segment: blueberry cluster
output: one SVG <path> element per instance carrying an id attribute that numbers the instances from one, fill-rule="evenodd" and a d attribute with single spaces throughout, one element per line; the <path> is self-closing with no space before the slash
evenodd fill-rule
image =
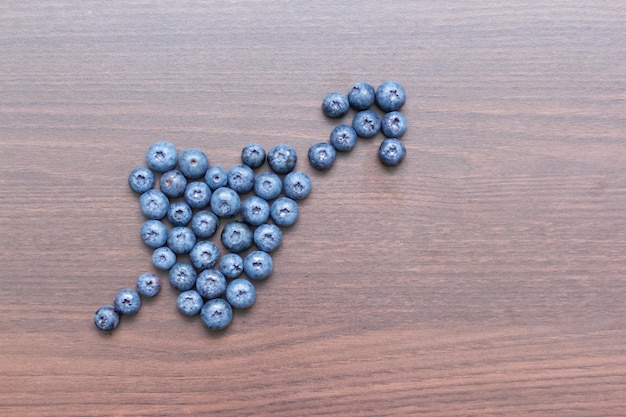
<path id="1" fill-rule="evenodd" d="M 170 286 L 180 292 L 177 301 L 178 311 L 187 316 L 200 315 L 203 322 L 210 330 L 222 330 L 231 323 L 234 309 L 250 308 L 256 300 L 256 290 L 253 282 L 267 279 L 274 269 L 271 254 L 282 244 L 283 228 L 291 226 L 297 221 L 299 213 L 297 201 L 306 198 L 311 191 L 312 182 L 306 173 L 295 170 L 298 155 L 292 147 L 282 144 L 276 145 L 267 152 L 258 144 L 247 145 L 242 151 L 241 162 L 228 170 L 216 165 L 210 166 L 207 156 L 200 150 L 188 149 L 179 153 L 172 143 L 158 142 L 150 146 L 146 155 L 146 167 L 137 167 L 128 176 L 129 187 L 139 195 L 140 209 L 147 220 L 141 226 L 140 235 L 146 245 L 153 250 L 152 263 L 156 269 L 168 272 Z M 161 285 L 159 275 L 152 273 L 144 273 L 138 277 L 135 290 L 127 288 L 120 290 L 115 297 L 113 305 L 102 306 L 95 314 L 94 321 L 97 327 L 105 331 L 111 331 L 119 325 L 120 315 L 133 315 L 141 308 L 141 297 L 153 297 L 159 292 Z M 217 245 L 209 240 L 217 234 L 221 222 L 224 222 L 220 233 L 221 244 L 229 252 L 222 255 Z M 267 162 L 270 169 L 263 172 L 254 172 Z"/>
<path id="2" fill-rule="evenodd" d="M 331 168 L 336 158 L 336 152 L 346 152 L 352 150 L 356 145 L 358 138 L 371 138 L 375 136 L 381 131 L 386 136 L 379 147 L 378 154 L 379 160 L 386 166 L 398 166 L 406 156 L 406 149 L 400 138 L 407 131 L 407 123 L 403 114 L 399 111 L 406 101 L 406 95 L 403 87 L 400 83 L 393 81 L 383 81 L 376 90 L 371 84 L 364 82 L 355 83 L 350 89 L 347 95 L 339 92 L 328 93 L 322 104 L 323 113 L 329 118 L 340 118 L 346 115 L 352 107 L 356 112 L 350 124 L 339 124 L 332 131 L 330 135 L 330 142 L 316 142 L 310 148 L 308 154 L 309 160 L 312 166 L 320 170 L 327 170 Z M 381 118 L 377 112 L 371 109 L 374 103 L 385 113 Z"/>

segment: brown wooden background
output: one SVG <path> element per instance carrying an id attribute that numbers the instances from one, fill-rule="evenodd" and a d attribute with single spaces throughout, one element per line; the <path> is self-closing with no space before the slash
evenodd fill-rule
<path id="1" fill-rule="evenodd" d="M 626 5 L 623 1 L 541 2 L 489 1 L 301 1 L 0 1 L 0 416 L 91 416 L 210 415 L 233 416 L 626 416 Z M 136 196 L 127 188 L 127 174 L 142 162 L 148 145 L 157 140 L 170 140 L 180 148 L 198 147 L 206 151 L 212 163 L 232 167 L 246 143 L 291 144 L 301 156 L 297 167 L 312 176 L 315 190 L 301 206 L 301 216 L 274 257 L 275 273 L 259 287 L 257 304 L 248 312 L 236 314 L 231 328 L 218 335 L 205 330 L 199 319 L 185 319 L 176 311 L 174 290 L 165 282 L 164 290 L 110 336 L 99 333 L 92 323 L 93 312 L 150 267 L 149 252 L 137 234 L 142 220 Z M 361 141 L 353 152 L 340 156 L 330 173 L 313 172 L 305 157 L 310 144 L 325 139 L 336 122 L 324 118 L 319 108 L 325 94 L 362 80 L 377 84 L 386 79 L 399 80 L 407 88 L 407 161 L 397 170 L 384 169 L 375 158 L 381 137 Z"/>

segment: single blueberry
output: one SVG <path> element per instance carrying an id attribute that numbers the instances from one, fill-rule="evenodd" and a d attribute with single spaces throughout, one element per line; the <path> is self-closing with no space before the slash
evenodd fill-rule
<path id="1" fill-rule="evenodd" d="M 178 254 L 182 254 L 189 253 L 196 243 L 196 237 L 194 233 L 190 228 L 186 227 L 173 227 L 168 234 L 168 238 L 167 242 L 168 246 L 174 253 Z"/>
<path id="2" fill-rule="evenodd" d="M 164 246 L 167 241 L 168 231 L 167 227 L 159 220 L 148 220 L 142 224 L 140 233 L 143 241 L 149 247 L 155 249 L 159 247 Z"/>
<path id="3" fill-rule="evenodd" d="M 238 278 L 229 283 L 226 289 L 226 299 L 230 305 L 234 308 L 244 309 L 252 306 L 256 299 L 256 293 L 254 285 L 249 281 L 243 278 Z"/>
<path id="4" fill-rule="evenodd" d="M 400 83 L 393 81 L 384 81 L 378 88 L 376 92 L 376 102 L 381 110 L 388 112 L 399 110 L 406 102 L 406 96 L 404 88 Z"/>
<path id="5" fill-rule="evenodd" d="M 132 190 L 138 193 L 143 193 L 153 188 L 154 182 L 154 175 L 152 171 L 144 167 L 138 167 L 133 170 L 130 174 L 128 178 L 129 185 Z"/>
<path id="6" fill-rule="evenodd" d="M 162 174 L 159 181 L 160 189 L 166 196 L 173 198 L 179 197 L 183 195 L 187 185 L 187 181 L 184 175 L 180 171 L 176 170 L 171 170 Z"/>
<path id="7" fill-rule="evenodd" d="M 206 302 L 201 309 L 201 318 L 204 324 L 211 330 L 222 330 L 229 326 L 232 320 L 232 316 L 233 314 L 231 305 L 225 300 L 221 298 L 216 298 Z"/>
<path id="8" fill-rule="evenodd" d="M 406 155 L 406 150 L 404 145 L 400 139 L 394 138 L 386 138 L 381 144 L 379 148 L 378 155 L 380 160 L 384 165 L 389 166 L 396 166 L 400 164 L 404 159 Z"/>
<path id="9" fill-rule="evenodd" d="M 338 118 L 344 116 L 349 110 L 349 104 L 348 99 L 345 94 L 337 92 L 330 92 L 324 99 L 322 104 L 322 108 L 323 112 L 327 117 L 334 118 Z"/>
<path id="10" fill-rule="evenodd" d="M 240 253 L 250 248 L 253 242 L 253 234 L 249 227 L 244 223 L 240 221 L 231 221 L 224 226 L 221 235 L 221 240 L 224 247 L 234 253 Z"/>
<path id="11" fill-rule="evenodd" d="M 152 262 L 154 266 L 158 269 L 163 270 L 169 270 L 176 262 L 176 256 L 174 252 L 170 248 L 166 247 L 162 247 L 155 249 L 152 255 Z"/>
<path id="12" fill-rule="evenodd" d="M 212 194 L 210 203 L 211 209 L 218 217 L 232 217 L 239 213 L 241 202 L 239 194 L 230 188 L 222 187 L 215 190 Z"/>
<path id="13" fill-rule="evenodd" d="M 252 168 L 257 168 L 263 165 L 265 161 L 266 157 L 266 153 L 264 149 L 261 145 L 257 144 L 249 144 L 243 148 L 241 157 L 243 164 L 244 164 Z"/>
<path id="14" fill-rule="evenodd" d="M 367 138 L 375 136 L 380 130 L 381 122 L 380 118 L 377 113 L 372 110 L 364 110 L 357 113 L 354 117 L 352 122 L 352 126 L 356 133 L 360 137 Z"/>
<path id="15" fill-rule="evenodd" d="M 264 172 L 257 176 L 255 180 L 254 191 L 256 195 L 266 200 L 272 200 L 279 196 L 282 191 L 283 186 L 282 181 L 279 176 L 272 172 Z"/>
<path id="16" fill-rule="evenodd" d="M 206 173 L 209 164 L 208 159 L 204 152 L 197 149 L 187 149 L 180 153 L 178 160 L 178 165 L 179 169 L 186 178 L 193 179 L 202 178 Z"/>
<path id="17" fill-rule="evenodd" d="M 141 304 L 140 296 L 136 291 L 131 289 L 126 288 L 119 291 L 116 295 L 114 299 L 114 306 L 115 310 L 120 314 L 125 315 L 134 315 L 139 311 Z"/>
<path id="18" fill-rule="evenodd" d="M 348 94 L 348 101 L 351 107 L 357 110 L 363 110 L 367 109 L 374 103 L 375 99 L 375 91 L 374 87 L 370 84 L 366 82 L 356 82 L 351 88 Z"/>
<path id="19" fill-rule="evenodd" d="M 386 137 L 397 138 L 401 137 L 405 133 L 407 129 L 407 123 L 405 118 L 403 114 L 397 111 L 392 111 L 394 112 L 389 112 L 384 115 L 381 121 L 381 129 L 383 133 Z"/>
<path id="20" fill-rule="evenodd" d="M 308 157 L 311 164 L 314 168 L 321 170 L 327 170 L 331 168 L 334 163 L 336 156 L 336 151 L 334 147 L 330 144 L 326 142 L 316 142 L 309 148 Z M 284 184 L 284 188 L 286 188 L 286 184 Z"/>
<path id="21" fill-rule="evenodd" d="M 272 219 L 276 225 L 283 227 L 287 227 L 293 225 L 296 221 L 298 217 L 299 213 L 299 209 L 297 203 L 293 200 L 287 197 L 282 197 L 276 200 L 275 200 L 270 209 L 270 214 Z"/>
<path id="22" fill-rule="evenodd" d="M 196 289 L 201 296 L 206 299 L 211 299 L 219 297 L 225 292 L 227 284 L 225 276 L 218 270 L 212 269 L 204 269 L 198 276 L 196 282 Z"/>
<path id="23" fill-rule="evenodd" d="M 211 166 L 206 172 L 205 177 L 205 181 L 212 191 L 222 187 L 226 186 L 227 182 L 227 173 L 225 169 L 220 166 Z"/>
<path id="24" fill-rule="evenodd" d="M 161 288 L 161 284 L 160 277 L 153 273 L 143 273 L 138 277 L 136 285 L 137 287 L 137 292 L 142 295 L 148 297 L 152 297 L 159 293 Z"/>
<path id="25" fill-rule="evenodd" d="M 198 270 L 208 269 L 214 267 L 220 256 L 219 248 L 213 243 L 209 241 L 199 241 L 192 249 L 189 254 L 189 258 L 194 267 Z"/>
<path id="26" fill-rule="evenodd" d="M 202 239 L 206 239 L 212 237 L 215 233 L 219 225 L 219 219 L 213 212 L 202 210 L 193 215 L 191 223 L 191 229 L 195 234 L 197 238 Z"/>
<path id="27" fill-rule="evenodd" d="M 181 313 L 187 316 L 193 316 L 198 314 L 201 310 L 203 306 L 204 301 L 201 295 L 197 291 L 193 290 L 187 290 L 179 294 L 177 298 L 177 307 Z"/>
<path id="28" fill-rule="evenodd" d="M 191 220 L 192 216 L 192 209 L 186 202 L 178 201 L 171 204 L 168 211 L 167 216 L 168 221 L 174 226 L 184 226 L 188 224 Z"/>
<path id="29" fill-rule="evenodd" d="M 271 256 L 267 252 L 261 251 L 252 251 L 244 258 L 244 271 L 250 280 L 263 280 L 270 276 L 273 270 L 273 262 Z"/>
<path id="30" fill-rule="evenodd" d="M 300 200 L 306 198 L 310 194 L 312 187 L 312 183 L 310 177 L 302 171 L 293 171 L 284 177 L 284 192 L 285 196 L 295 200 Z"/>
<path id="31" fill-rule="evenodd" d="M 114 306 L 106 305 L 99 308 L 96 312 L 94 316 L 94 322 L 97 327 L 101 330 L 106 331 L 111 331 L 115 329 L 119 324 L 119 313 L 115 311 Z"/>
<path id="32" fill-rule="evenodd" d="M 254 242 L 258 249 L 270 253 L 277 249 L 282 242 L 282 231 L 277 225 L 273 224 L 263 224 L 256 228 L 254 234 Z"/>
<path id="33" fill-rule="evenodd" d="M 263 198 L 256 196 L 251 196 L 242 202 L 241 209 L 241 216 L 244 221 L 253 226 L 257 226 L 266 222 L 269 217 L 270 207 L 268 202 Z"/>
<path id="34" fill-rule="evenodd" d="M 159 190 L 156 189 L 152 189 L 147 191 L 140 196 L 140 207 L 143 215 L 149 219 L 159 220 L 166 216 L 169 206 L 169 200 L 166 195 Z"/>
<path id="35" fill-rule="evenodd" d="M 297 155 L 295 149 L 288 145 L 282 144 L 278 144 L 271 148 L 267 155 L 267 161 L 273 171 L 278 174 L 286 174 L 290 172 L 295 168 L 297 161 Z"/>
<path id="36" fill-rule="evenodd" d="M 176 166 L 178 154 L 174 145 L 169 142 L 157 142 L 150 146 L 146 154 L 146 162 L 149 168 L 157 172 L 162 173 L 171 170 Z"/>
<path id="37" fill-rule="evenodd" d="M 228 175 L 228 183 L 229 187 L 238 193 L 241 194 L 249 192 L 254 187 L 255 177 L 254 171 L 247 165 L 239 164 L 234 166 L 229 170 Z"/>
<path id="38" fill-rule="evenodd" d="M 181 261 L 172 266 L 169 272 L 169 282 L 172 287 L 179 291 L 186 291 L 192 289 L 196 283 L 197 275 L 196 271 L 192 265 L 187 262 Z"/>
<path id="39" fill-rule="evenodd" d="M 240 255 L 234 253 L 230 253 L 225 255 L 220 259 L 219 268 L 222 273 L 226 278 L 231 279 L 238 277 L 243 271 L 243 260 Z"/>
<path id="40" fill-rule="evenodd" d="M 205 182 L 195 181 L 187 184 L 184 194 L 184 198 L 187 203 L 191 208 L 196 209 L 201 209 L 207 207 L 210 201 L 211 193 L 211 189 Z"/>
<path id="41" fill-rule="evenodd" d="M 340 152 L 344 152 L 352 150 L 356 145 L 358 137 L 355 130 L 351 126 L 344 124 L 340 124 L 335 127 L 331 132 L 330 137 L 330 142 L 336 150 Z"/>

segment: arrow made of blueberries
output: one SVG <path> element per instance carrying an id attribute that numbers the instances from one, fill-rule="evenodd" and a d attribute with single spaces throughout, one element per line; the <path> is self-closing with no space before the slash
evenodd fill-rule
<path id="1" fill-rule="evenodd" d="M 250 308 L 257 298 L 253 282 L 267 279 L 273 271 L 271 253 L 281 245 L 283 229 L 295 224 L 299 214 L 298 202 L 309 195 L 312 185 L 309 175 L 295 169 L 297 161 L 296 151 L 290 145 L 278 144 L 266 152 L 258 143 L 244 146 L 241 156 L 242 162 L 227 170 L 217 165 L 210 166 L 206 153 L 196 149 L 188 149 L 179 153 L 171 142 L 157 142 L 150 146 L 146 155 L 146 167 L 138 167 L 131 172 L 128 179 L 131 189 L 139 194 L 140 208 L 147 220 L 141 227 L 141 236 L 146 245 L 153 249 L 152 262 L 155 268 L 168 272 L 170 285 L 178 291 L 177 306 L 181 313 L 188 316 L 200 315 L 203 323 L 211 330 L 222 330 L 232 322 L 233 310 Z M 370 138 L 382 131 L 385 137 L 378 150 L 379 161 L 388 166 L 398 166 L 406 155 L 405 145 L 399 139 L 407 129 L 406 119 L 399 110 L 406 101 L 405 91 L 400 83 L 386 80 L 376 89 L 365 81 L 354 84 L 347 95 L 336 92 L 327 95 L 322 104 L 323 113 L 328 117 L 337 119 L 346 115 L 352 107 L 356 112 L 351 125 L 339 124 L 331 132 L 329 142 L 315 142 L 308 151 L 309 162 L 315 169 L 328 170 L 333 166 L 337 152 L 347 152 L 355 147 L 358 137 Z M 159 293 L 161 284 L 158 274 L 147 272 L 138 277 L 135 290 L 128 288 L 122 289 L 115 295 L 113 304 L 100 307 L 95 314 L 94 322 L 99 329 L 109 332 L 118 326 L 121 315 L 134 315 L 141 307 L 141 297 L 152 297 Z M 227 221 L 221 232 L 221 244 L 230 252 L 221 256 L 218 246 L 209 240 L 216 234 L 221 221 Z M 266 160 L 271 170 L 255 175 L 254 170 L 263 166 Z M 374 103 L 385 113 L 382 118 L 371 108 Z M 188 261 L 182 259 L 186 254 Z"/>

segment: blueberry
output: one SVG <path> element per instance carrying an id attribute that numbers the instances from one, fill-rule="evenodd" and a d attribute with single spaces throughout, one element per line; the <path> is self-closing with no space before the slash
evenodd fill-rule
<path id="1" fill-rule="evenodd" d="M 330 137 L 330 142 L 337 151 L 344 152 L 352 150 L 356 146 L 357 140 L 357 135 L 355 130 L 351 126 L 344 124 L 340 124 L 335 127 L 331 132 Z"/>
<path id="2" fill-rule="evenodd" d="M 133 170 L 130 174 L 128 178 L 129 185 L 132 190 L 138 193 L 143 193 L 153 188 L 154 182 L 154 175 L 152 171 L 144 167 L 138 167 Z"/>
<path id="3" fill-rule="evenodd" d="M 348 93 L 348 101 L 351 107 L 357 110 L 363 110 L 367 109 L 374 103 L 375 99 L 375 91 L 374 87 L 370 84 L 366 82 L 358 82 L 353 85 Z"/>
<path id="4" fill-rule="evenodd" d="M 202 210 L 193 215 L 191 222 L 191 228 L 197 238 L 202 239 L 206 239 L 212 237 L 215 233 L 219 225 L 219 219 L 213 212 Z"/>
<path id="5" fill-rule="evenodd" d="M 279 176 L 272 172 L 264 172 L 257 176 L 255 180 L 254 191 L 256 195 L 266 200 L 270 200 L 274 199 L 279 196 L 282 191 L 283 186 L 282 181 Z"/>
<path id="6" fill-rule="evenodd" d="M 252 168 L 257 168 L 262 166 L 265 161 L 266 157 L 266 153 L 264 149 L 261 145 L 255 144 L 249 144 L 243 148 L 241 157 L 243 164 L 244 164 Z"/>
<path id="7" fill-rule="evenodd" d="M 253 226 L 257 226 L 266 222 L 269 217 L 270 207 L 268 202 L 263 198 L 256 196 L 252 196 L 243 201 L 241 208 L 241 216 L 244 221 Z"/>
<path id="8" fill-rule="evenodd" d="M 270 214 L 272 219 L 276 225 L 283 227 L 287 227 L 293 225 L 296 221 L 298 217 L 299 211 L 297 203 L 293 200 L 287 197 L 282 197 L 276 200 L 275 200 L 270 209 Z"/>
<path id="9" fill-rule="evenodd" d="M 140 296 L 136 291 L 131 289 L 126 288 L 119 291 L 116 295 L 114 299 L 114 306 L 115 310 L 120 314 L 125 315 L 134 315 L 139 311 L 141 304 Z"/>
<path id="10" fill-rule="evenodd" d="M 169 198 L 159 190 L 153 189 L 148 191 L 147 191 L 140 196 L 140 207 L 143 215 L 149 219 L 159 220 L 166 216 L 169 206 Z"/>
<path id="11" fill-rule="evenodd" d="M 226 224 L 223 229 L 221 235 L 221 240 L 224 247 L 234 253 L 239 253 L 251 248 L 253 241 L 253 234 L 249 227 L 244 223 L 240 221 L 233 221 Z"/>
<path id="12" fill-rule="evenodd" d="M 196 281 L 196 289 L 200 295 L 206 299 L 211 299 L 219 297 L 225 292 L 227 283 L 224 275 L 219 270 L 211 269 L 206 269 L 199 274 Z"/>
<path id="13" fill-rule="evenodd" d="M 256 228 L 254 235 L 254 242 L 258 249 L 269 253 L 272 252 L 278 248 L 282 242 L 282 231 L 277 225 L 273 224 L 263 224 Z"/>
<path id="14" fill-rule="evenodd" d="M 215 190 L 212 195 L 210 203 L 211 209 L 218 217 L 234 217 L 240 210 L 241 201 L 238 193 L 230 188 L 222 187 Z"/>
<path id="15" fill-rule="evenodd" d="M 167 142 L 157 142 L 150 146 L 146 154 L 146 162 L 149 168 L 157 172 L 162 173 L 171 170 L 176 166 L 178 154 L 174 144 Z"/>
<path id="16" fill-rule="evenodd" d="M 243 260 L 240 255 L 234 253 L 230 253 L 225 255 L 220 259 L 219 268 L 222 273 L 226 278 L 231 279 L 238 277 L 243 271 Z"/>
<path id="17" fill-rule="evenodd" d="M 334 118 L 338 118 L 344 116 L 349 110 L 349 105 L 348 98 L 344 94 L 336 92 L 332 92 L 327 95 L 324 99 L 322 104 L 322 108 L 323 112 L 327 117 Z"/>
<path id="18" fill-rule="evenodd" d="M 213 243 L 209 241 L 199 241 L 192 249 L 189 254 L 189 258 L 194 267 L 199 270 L 211 268 L 215 265 L 220 256 L 219 248 Z"/>
<path id="19" fill-rule="evenodd" d="M 204 301 L 201 295 L 197 291 L 193 290 L 187 290 L 179 294 L 177 298 L 177 307 L 181 313 L 187 316 L 193 316 L 198 314 L 201 310 L 203 306 Z"/>
<path id="20" fill-rule="evenodd" d="M 173 227 L 168 234 L 168 238 L 167 242 L 168 246 L 174 253 L 178 254 L 182 254 L 189 253 L 196 243 L 196 236 L 190 228 L 184 227 Z"/>
<path id="21" fill-rule="evenodd" d="M 161 286 L 160 280 L 159 276 L 153 273 L 143 273 L 138 277 L 136 285 L 137 287 L 137 292 L 142 295 L 148 297 L 152 297 L 159 293 Z"/>
<path id="22" fill-rule="evenodd" d="M 393 81 L 384 81 L 378 88 L 376 92 L 376 102 L 380 108 L 382 110 L 386 112 L 397 111 L 406 103 L 406 95 L 403 87 L 400 83 Z"/>
<path id="23" fill-rule="evenodd" d="M 193 179 L 202 178 L 206 173 L 209 164 L 208 159 L 204 152 L 197 149 L 188 149 L 181 152 L 181 153 L 178 159 L 178 165 L 179 169 L 186 178 Z"/>
<path id="24" fill-rule="evenodd" d="M 221 298 L 216 298 L 206 302 L 201 309 L 201 318 L 204 324 L 211 330 L 221 330 L 226 328 L 232 322 L 232 307 L 227 301 Z"/>
<path id="25" fill-rule="evenodd" d="M 187 185 L 187 181 L 184 175 L 180 171 L 176 170 L 171 170 L 162 174 L 159 181 L 160 189 L 165 195 L 169 197 L 174 198 L 182 196 L 184 192 Z"/>
<path id="26" fill-rule="evenodd" d="M 184 192 L 184 198 L 187 203 L 191 208 L 196 209 L 201 209 L 207 207 L 210 201 L 211 193 L 211 189 L 205 182 L 195 181 L 188 184 Z"/>
<path id="27" fill-rule="evenodd" d="M 406 150 L 404 145 L 400 139 L 394 138 L 387 138 L 380 144 L 378 155 L 380 160 L 384 165 L 391 166 L 397 166 L 402 162 L 406 155 Z"/>
<path id="28" fill-rule="evenodd" d="M 148 220 L 142 224 L 140 233 L 143 240 L 146 245 L 151 248 L 155 249 L 159 247 L 164 246 L 167 240 L 168 230 L 166 226 L 162 222 L 158 220 Z"/>
<path id="29" fill-rule="evenodd" d="M 234 308 L 244 309 L 252 306 L 256 299 L 256 293 L 254 285 L 249 281 L 242 278 L 238 278 L 229 283 L 226 289 L 226 299 L 230 305 Z"/>
<path id="30" fill-rule="evenodd" d="M 186 202 L 178 201 L 171 204 L 168 211 L 167 216 L 168 221 L 174 226 L 184 226 L 188 224 L 191 220 L 192 216 L 192 209 Z"/>
<path id="31" fill-rule="evenodd" d="M 405 118 L 403 114 L 397 111 L 393 111 L 385 114 L 381 121 L 381 129 L 383 133 L 386 137 L 399 138 L 406 132 L 407 128 L 407 123 Z"/>
<path id="32" fill-rule="evenodd" d="M 206 172 L 205 177 L 205 181 L 212 191 L 222 187 L 226 186 L 227 182 L 227 173 L 225 169 L 219 166 L 211 166 Z"/>
<path id="33" fill-rule="evenodd" d="M 244 271 L 249 278 L 253 280 L 263 280 L 271 275 L 273 268 L 273 262 L 271 256 L 267 252 L 261 251 L 252 251 L 244 258 Z"/>
<path id="34" fill-rule="evenodd" d="M 311 180 L 309 176 L 303 172 L 299 171 L 293 171 L 284 177 L 284 192 L 285 196 L 290 198 L 294 200 L 300 200 L 306 198 L 310 193 L 312 188 L 312 184 Z"/>
<path id="35" fill-rule="evenodd" d="M 367 138 L 375 136 L 380 130 L 381 122 L 380 118 L 377 113 L 372 110 L 364 110 L 357 113 L 354 117 L 352 122 L 352 126 L 356 133 L 360 137 Z"/>
<path id="36" fill-rule="evenodd" d="M 100 329 L 104 331 L 111 331 L 115 329 L 119 324 L 119 314 L 116 312 L 114 306 L 106 305 L 99 308 L 96 312 L 94 316 L 94 322 L 96 326 Z"/>
<path id="37" fill-rule="evenodd" d="M 239 164 L 234 166 L 229 170 L 228 175 L 228 183 L 229 187 L 238 193 L 241 194 L 249 192 L 254 187 L 255 175 L 253 170 L 247 165 Z"/>
<path id="38" fill-rule="evenodd" d="M 295 149 L 288 145 L 280 144 L 271 148 L 267 155 L 267 161 L 273 171 L 278 174 L 286 174 L 290 172 L 295 168 L 297 161 L 297 155 Z"/>
<path id="39" fill-rule="evenodd" d="M 308 157 L 311 164 L 314 168 L 321 170 L 327 170 L 331 168 L 335 160 L 336 156 L 336 151 L 334 147 L 330 144 L 325 142 L 316 142 L 309 148 Z"/>
<path id="40" fill-rule="evenodd" d="M 158 269 L 163 270 L 169 270 L 176 262 L 176 256 L 174 252 L 170 248 L 166 247 L 162 247 L 155 249 L 152 255 L 152 262 L 154 266 Z"/>
<path id="41" fill-rule="evenodd" d="M 192 289 L 196 283 L 197 275 L 196 271 L 192 265 L 187 262 L 181 261 L 172 266 L 169 272 L 169 282 L 172 287 L 179 291 L 186 291 Z"/>

